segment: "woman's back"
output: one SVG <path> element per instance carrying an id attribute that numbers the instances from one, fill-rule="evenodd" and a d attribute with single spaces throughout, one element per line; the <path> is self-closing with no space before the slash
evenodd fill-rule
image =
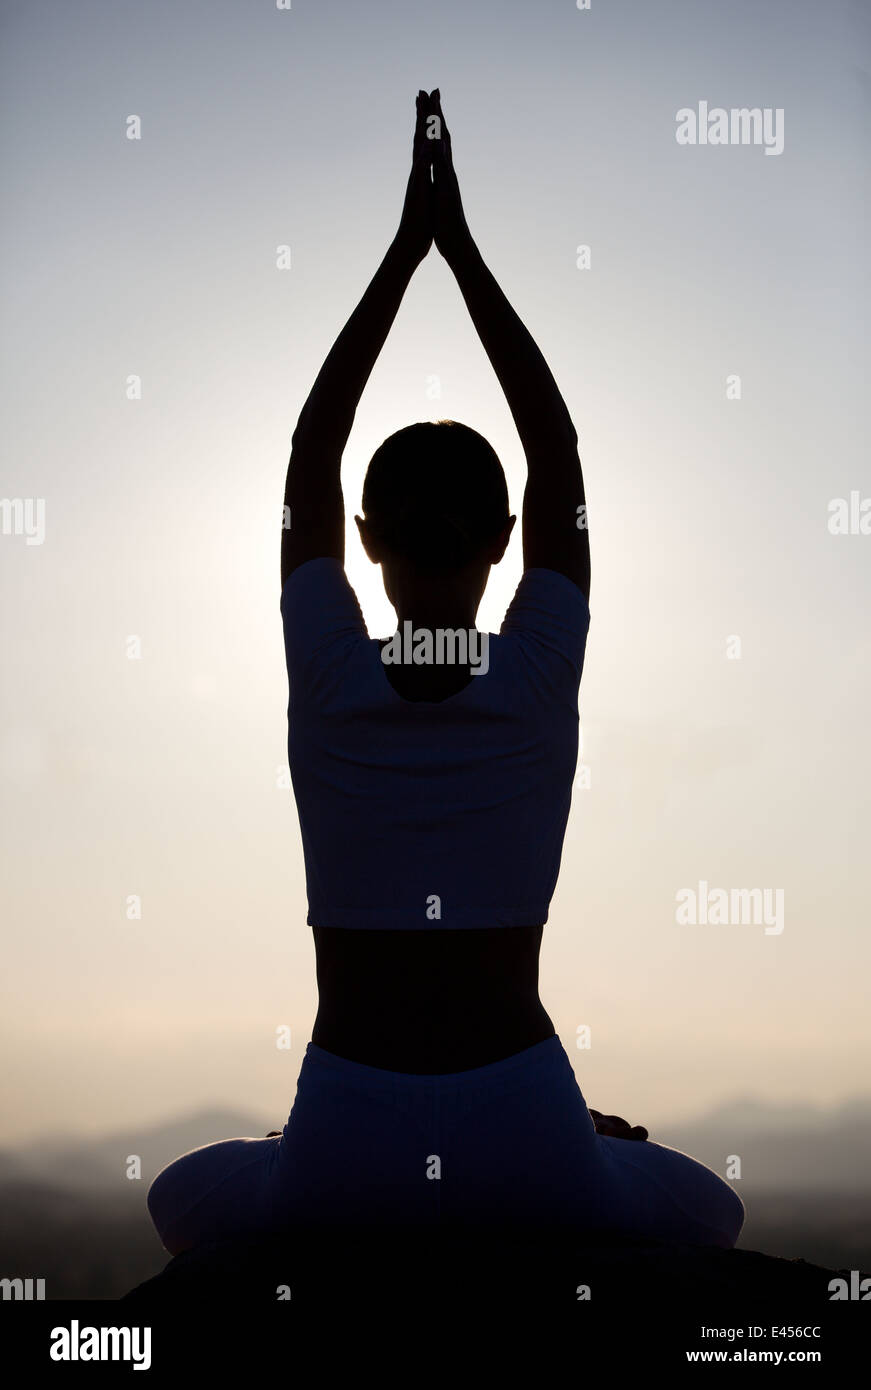
<path id="1" fill-rule="evenodd" d="M 380 644 L 369 638 L 354 594 L 338 561 L 324 558 L 295 569 L 282 596 L 289 684 L 289 760 L 301 823 L 309 899 L 308 923 L 316 930 L 320 1007 L 312 1040 L 339 1055 L 395 1070 L 439 1072 L 483 1065 L 553 1034 L 537 995 L 538 949 L 558 871 L 578 747 L 578 693 L 590 614 L 585 597 L 567 577 L 546 569 L 525 572 L 498 636 L 474 633 L 467 642 L 475 663 L 456 675 L 453 693 L 442 700 L 405 699 L 390 680 Z"/>
<path id="2" fill-rule="evenodd" d="M 544 924 L 557 877 L 578 749 L 578 696 L 589 617 L 586 598 L 568 578 L 548 570 L 526 570 L 498 636 L 479 634 L 487 659 L 453 696 L 440 702 L 410 701 L 399 695 L 388 679 L 379 643 L 369 638 L 357 601 L 338 561 L 326 557 L 301 566 L 289 577 L 282 600 L 290 691 L 288 752 L 305 853 L 310 925 L 361 930 L 440 931 Z"/>

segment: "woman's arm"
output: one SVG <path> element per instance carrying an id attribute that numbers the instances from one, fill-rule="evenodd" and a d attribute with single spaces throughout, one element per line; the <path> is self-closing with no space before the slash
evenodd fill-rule
<path id="1" fill-rule="evenodd" d="M 453 270 L 474 324 L 507 399 L 526 456 L 528 472 L 523 508 L 524 568 L 546 567 L 567 575 L 589 598 L 590 560 L 584 488 L 577 437 L 569 412 L 542 354 L 486 266 L 466 223 L 452 159 L 451 140 L 441 110 L 438 88 L 432 95 L 432 108 L 441 120 L 440 139 L 433 142 L 434 242 Z"/>
<path id="2" fill-rule="evenodd" d="M 327 357 L 302 410 L 293 435 L 285 491 L 281 554 L 281 589 L 290 573 L 308 560 L 324 555 L 344 561 L 344 506 L 340 480 L 341 460 L 362 392 L 385 341 L 411 277 L 432 243 L 431 145 L 425 136 L 429 101 L 422 91 L 418 96 L 412 167 L 399 229 L 373 279 Z"/>

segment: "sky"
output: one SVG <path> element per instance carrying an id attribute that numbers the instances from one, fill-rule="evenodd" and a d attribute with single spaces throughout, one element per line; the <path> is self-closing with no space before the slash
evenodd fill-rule
<path id="1" fill-rule="evenodd" d="M 0 228 L 2 497 L 8 500 L 0 543 L 3 973 L 0 1139 L 23 1144 L 53 1128 L 89 1135 L 220 1103 L 285 1122 L 317 1003 L 298 821 L 286 777 L 286 678 L 279 609 L 279 521 L 291 432 L 318 369 L 395 235 L 409 171 L 416 90 L 440 87 L 468 222 L 484 258 L 547 358 L 577 427 L 591 520 L 591 624 L 579 705 L 586 784 L 576 788 L 542 953 L 540 992 L 590 1104 L 650 1128 L 736 1099 L 833 1104 L 869 1089 L 868 904 L 871 534 L 831 532 L 832 503 L 871 497 L 865 430 L 870 9 L 844 0 L 633 0 L 441 1 L 351 0 L 171 0 L 31 3 L 2 5 L 0 144 L 5 210 Z M 454 417 L 481 431 L 499 452 L 518 513 L 526 474 L 512 419 L 449 270 L 434 249 L 416 274 L 361 402 L 343 462 L 348 569 L 373 636 L 389 634 L 395 618 L 353 527 L 367 461 L 383 437 L 411 421 Z M 678 112 L 700 106 L 781 111 L 783 147 L 678 143 Z M 677 894 L 699 886 L 783 891 L 781 931 L 757 922 L 678 922 Z M 496 632 L 521 574 L 519 527 L 479 609 L 479 626 Z"/>

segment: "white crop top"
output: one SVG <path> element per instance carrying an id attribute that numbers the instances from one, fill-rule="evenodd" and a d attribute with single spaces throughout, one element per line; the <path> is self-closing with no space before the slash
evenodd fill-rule
<path id="1" fill-rule="evenodd" d="M 498 635 L 488 634 L 488 669 L 442 702 L 411 702 L 400 696 L 389 681 L 378 641 L 369 637 L 356 596 L 339 560 L 322 556 L 299 565 L 288 577 L 281 598 L 289 686 L 288 757 L 302 834 L 310 926 L 362 929 L 435 930 L 544 924 L 557 880 L 578 752 L 578 695 L 590 617 L 585 595 L 568 577 L 542 567 L 525 570 Z"/>

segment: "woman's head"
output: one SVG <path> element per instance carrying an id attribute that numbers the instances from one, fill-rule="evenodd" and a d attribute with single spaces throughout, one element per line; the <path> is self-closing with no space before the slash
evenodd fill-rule
<path id="1" fill-rule="evenodd" d="M 363 523 L 360 531 L 371 559 L 400 560 L 423 573 L 456 573 L 472 563 L 482 561 L 511 521 L 505 475 L 498 457 L 489 442 L 475 430 L 454 420 L 411 424 L 388 437 L 374 453 L 366 473 L 362 497 Z"/>

